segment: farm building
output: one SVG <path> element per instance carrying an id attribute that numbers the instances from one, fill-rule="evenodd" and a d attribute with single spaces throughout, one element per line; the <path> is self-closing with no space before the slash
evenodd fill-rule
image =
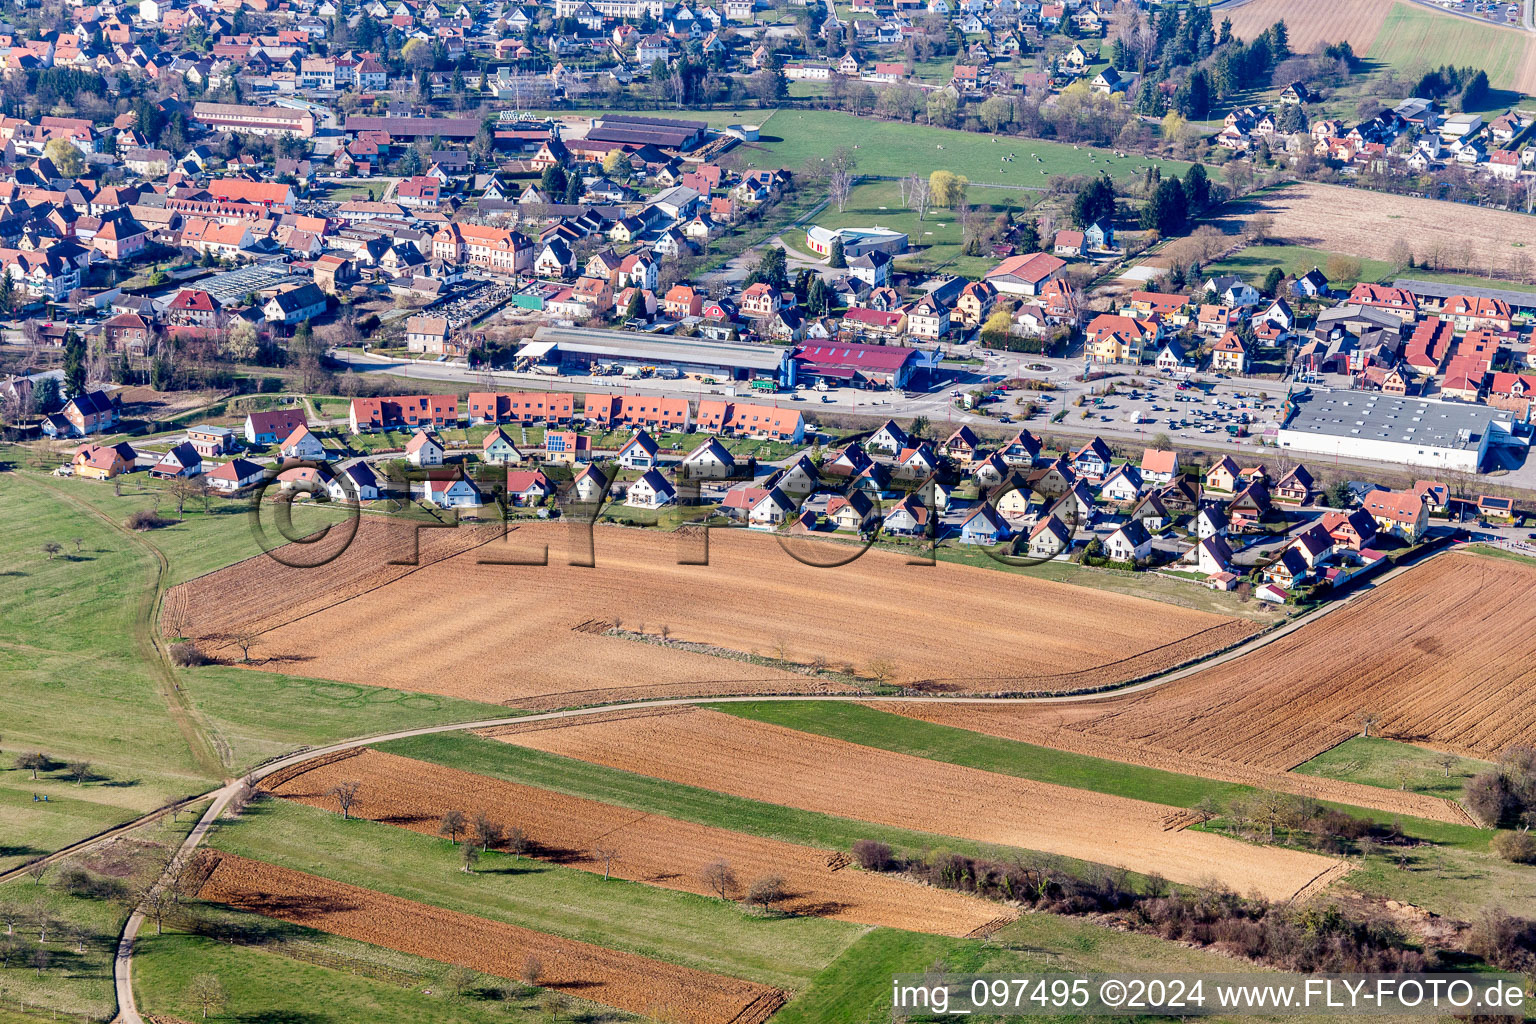
<path id="1" fill-rule="evenodd" d="M 1321 390 L 1303 392 L 1291 398 L 1289 412 L 1277 438 L 1281 449 L 1477 473 L 1492 445 L 1525 444 L 1513 436 L 1513 425 L 1507 413 L 1477 405 L 1394 396 L 1383 393 Z"/>

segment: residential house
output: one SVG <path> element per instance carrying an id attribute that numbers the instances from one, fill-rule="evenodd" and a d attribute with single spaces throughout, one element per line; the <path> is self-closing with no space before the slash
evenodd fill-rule
<path id="1" fill-rule="evenodd" d="M 445 448 L 436 435 L 425 429 L 417 429 L 405 447 L 406 461 L 411 465 L 421 467 L 441 466 L 444 460 Z"/>

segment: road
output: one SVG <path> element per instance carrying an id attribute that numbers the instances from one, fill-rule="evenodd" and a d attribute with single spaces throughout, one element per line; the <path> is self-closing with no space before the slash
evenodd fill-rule
<path id="1" fill-rule="evenodd" d="M 876 392 L 838 387 L 827 393 L 803 392 L 801 401 L 786 392 L 757 400 L 802 407 L 803 411 L 902 418 L 924 416 L 942 433 L 966 423 L 991 433 L 1027 427 L 1034 433 L 1086 441 L 1096 435 L 1108 440 L 1144 445 L 1163 433 L 1180 449 L 1229 454 L 1259 462 L 1277 455 L 1276 448 L 1259 445 L 1255 436 L 1235 440 L 1224 433 L 1225 421 L 1213 417 L 1238 412 L 1260 413 L 1260 422 L 1249 427 L 1254 436 L 1278 420 L 1280 401 L 1293 386 L 1288 382 L 1245 378 L 1214 379 L 1204 374 L 1202 391 L 1176 392 L 1174 379 L 1161 376 L 1150 366 L 1110 368 L 1121 375 L 1082 383 L 1081 360 L 997 352 L 963 344 L 952 349 L 954 357 L 980 359 L 981 363 L 944 368 L 955 376 L 924 393 Z M 672 381 L 471 370 L 462 363 L 413 361 L 332 351 L 333 358 L 360 373 L 383 373 L 413 379 L 483 386 L 558 390 L 570 389 L 600 393 L 661 394 L 705 399 L 720 391 L 691 379 Z M 1041 410 L 1034 419 L 1003 424 L 999 416 L 1019 411 L 1013 404 L 990 405 L 993 416 L 956 407 L 953 392 L 964 392 L 1011 377 L 1036 378 L 1050 383 L 1055 391 L 1014 393 L 1010 401 L 1039 401 Z M 1399 472 L 1403 465 L 1340 457 L 1294 455 L 1312 464 L 1354 467 L 1366 479 L 1388 467 Z M 1491 480 L 1502 486 L 1536 491 L 1536 459 L 1531 459 Z M 1207 421 L 1217 427 L 1213 433 L 1169 427 L 1168 418 L 1192 418 L 1200 409 L 1214 415 Z M 1076 400 L 1113 383 L 1119 392 L 1084 418 Z M 1142 398 L 1134 401 L 1125 395 L 1132 380 L 1143 381 Z M 1261 395 L 1275 408 L 1254 411 L 1251 395 Z M 1156 422 L 1131 423 L 1130 413 L 1141 412 Z M 1250 409 L 1220 410 L 1219 401 L 1235 407 L 1246 400 Z M 1054 412 L 1068 410 L 1062 422 L 1050 422 Z M 1174 402 L 1178 394 L 1198 401 Z"/>
<path id="2" fill-rule="evenodd" d="M 1146 691 L 1246 656 L 1342 608 L 1394 577 L 1448 549 L 1440 549 L 1409 565 L 1399 566 L 1360 587 L 1341 600 L 1333 601 L 1226 650 L 1124 687 L 1089 694 L 1029 697 L 875 696 L 847 695 L 787 695 L 662 698 L 423 727 L 344 740 L 318 747 L 305 748 L 264 763 L 239 780 L 230 781 L 218 789 L 191 799 L 188 803 L 211 798 L 212 803 L 187 836 L 159 884 L 166 885 L 206 839 L 218 819 L 243 785 L 257 783 L 281 769 L 327 754 L 362 745 L 373 745 L 412 737 L 536 722 L 563 720 L 624 711 L 723 703 L 808 700 L 871 703 L 917 702 L 922 703 L 1043 704 L 1094 702 Z M 136 940 L 147 919 L 136 909 L 126 924 L 114 958 L 114 982 L 119 1011 L 115 1019 L 122 1024 L 146 1024 L 136 1005 L 132 979 L 132 958 Z M 72 848 L 77 851 L 107 840 L 105 835 Z M 114 832 L 128 831 L 147 820 L 141 819 Z"/>

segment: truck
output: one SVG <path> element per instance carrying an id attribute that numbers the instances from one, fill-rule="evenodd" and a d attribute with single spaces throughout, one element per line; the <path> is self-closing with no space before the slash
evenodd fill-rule
<path id="1" fill-rule="evenodd" d="M 641 375 L 641 367 L 633 364 L 627 364 L 622 367 L 621 372 L 622 376 L 626 378 L 639 378 Z"/>
<path id="2" fill-rule="evenodd" d="M 776 381 L 768 378 L 758 378 L 751 381 L 750 386 L 751 390 L 755 392 L 775 392 L 779 389 Z"/>
<path id="3" fill-rule="evenodd" d="M 557 376 L 561 373 L 559 364 L 539 364 L 534 367 L 534 371 L 539 374 Z"/>
<path id="4" fill-rule="evenodd" d="M 1239 424 L 1230 424 L 1226 426 L 1226 432 L 1233 437 L 1245 437 L 1248 433 L 1246 426 Z"/>
<path id="5" fill-rule="evenodd" d="M 682 371 L 674 367 L 668 367 L 657 370 L 656 375 L 659 379 L 672 380 L 682 379 Z"/>

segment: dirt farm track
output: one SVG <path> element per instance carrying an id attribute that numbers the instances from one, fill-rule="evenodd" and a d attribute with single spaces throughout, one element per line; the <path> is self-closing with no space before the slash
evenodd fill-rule
<path id="1" fill-rule="evenodd" d="M 1536 631 L 1536 606 L 1524 598 L 1536 587 L 1536 567 L 1467 553 L 1449 553 L 1427 561 L 1333 613 L 1250 654 L 1146 691 L 1082 703 L 984 708 L 974 715 L 958 707 L 881 704 L 881 708 L 1055 746 L 1069 736 L 1086 752 L 1170 768 L 1178 765 L 1220 778 L 1222 765 L 1276 772 L 1285 771 L 1359 732 L 1362 711 L 1381 716 L 1374 734 L 1483 758 L 1494 758 L 1511 743 L 1536 743 L 1536 671 L 1527 642 L 1509 642 Z M 1217 772 L 1200 767 L 1213 761 Z"/>
<path id="2" fill-rule="evenodd" d="M 508 978 L 516 978 L 530 955 L 542 963 L 541 985 L 656 1019 L 697 1024 L 760 1024 L 782 1004 L 784 994 L 772 988 L 451 911 L 238 856 L 206 851 L 199 854 L 199 867 L 208 873 L 199 893 L 200 898 L 327 932 Z"/>
<path id="3" fill-rule="evenodd" d="M 963 936 L 998 919 L 1005 910 L 994 903 L 876 873 L 847 869 L 846 855 L 748 835 L 503 781 L 367 748 L 346 759 L 319 758 L 312 769 L 263 785 L 277 796 L 334 811 L 330 788 L 347 779 L 363 783 L 351 814 L 436 836 L 443 812 L 452 809 L 518 823 L 533 844 L 531 856 L 601 874 L 605 866 L 593 850 L 603 845 L 620 851 L 610 867 L 616 876 L 666 888 L 716 896 L 705 878 L 705 866 L 723 858 L 743 880 L 774 874 L 783 877 L 791 894 L 782 905 L 788 911 L 911 930 Z"/>
<path id="4" fill-rule="evenodd" d="M 166 635 L 190 637 L 239 658 L 219 636 L 244 627 L 261 632 L 252 659 L 267 670 L 539 708 L 647 697 L 848 690 L 846 685 L 771 664 L 824 662 L 866 677 L 875 661 L 890 661 L 893 681 L 970 692 L 1091 688 L 1150 675 L 1231 645 L 1253 632 L 1251 623 L 1152 601 L 952 563 L 909 565 L 903 555 L 873 550 L 843 568 L 812 568 L 787 555 L 772 538 L 737 530 L 712 532 L 708 565 L 679 565 L 681 541 L 675 535 L 614 527 L 596 529 L 595 567 L 572 567 L 566 555 L 572 527 L 551 523 L 517 528 L 504 541 L 470 528 L 422 531 L 419 567 L 387 564 L 410 550 L 410 528 L 364 520 L 356 542 L 340 558 L 318 569 L 294 569 L 262 555 L 181 585 L 169 593 L 161 624 Z M 490 560 L 541 560 L 547 547 L 548 565 L 486 564 Z"/>
<path id="5" fill-rule="evenodd" d="M 524 730 L 516 726 L 486 732 L 504 741 L 641 774 L 757 800 L 898 827 L 1057 854 L 1163 876 L 1175 882 L 1197 884 L 1222 883 L 1241 893 L 1258 892 L 1272 899 L 1287 900 L 1323 874 L 1341 870 L 1341 862 L 1301 851 L 1251 845 L 1209 833 L 1164 827 L 1181 809 L 1027 780 L 891 752 L 699 709 L 681 714 L 629 718 Z"/>

